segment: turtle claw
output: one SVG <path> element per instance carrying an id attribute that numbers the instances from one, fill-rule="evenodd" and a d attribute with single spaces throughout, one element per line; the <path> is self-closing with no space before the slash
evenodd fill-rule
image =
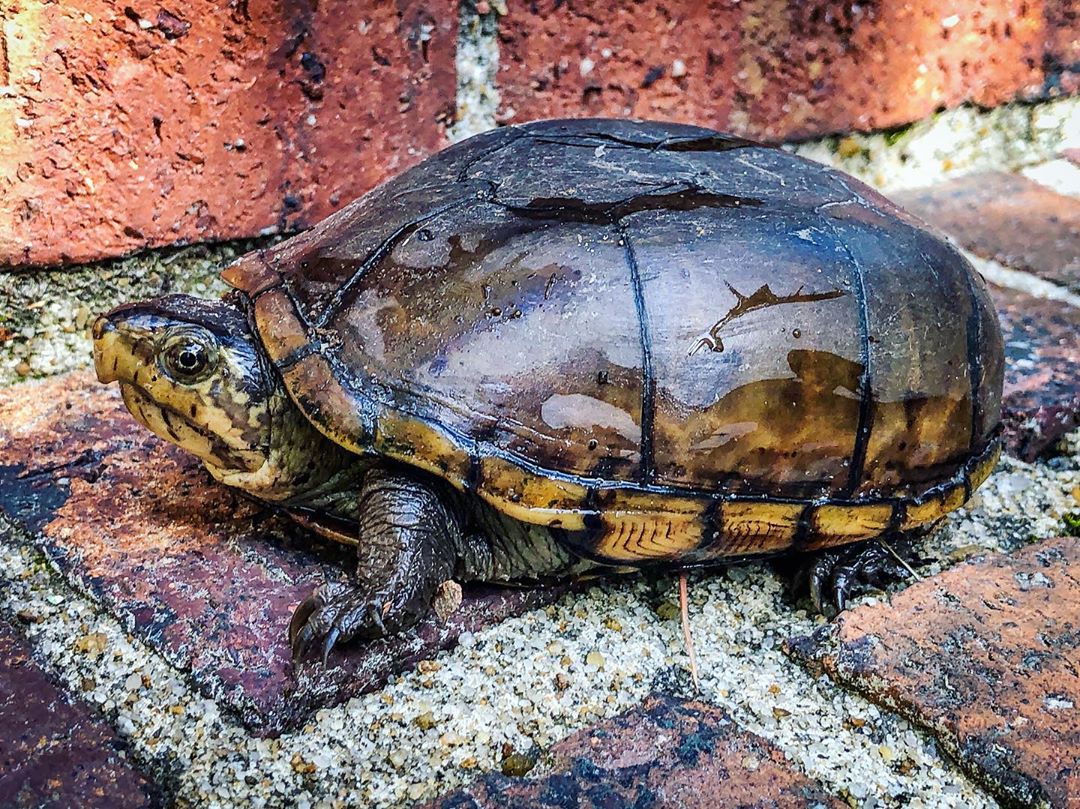
<path id="1" fill-rule="evenodd" d="M 911 576 L 910 570 L 877 540 L 852 547 L 834 549 L 822 552 L 817 558 L 810 573 L 810 597 L 816 609 L 827 617 L 833 617 L 844 610 L 852 598 L 873 589 L 881 589 L 893 582 L 905 580 Z"/>
<path id="2" fill-rule="evenodd" d="M 294 661 L 302 660 L 316 644 L 321 647 L 321 659 L 324 667 L 331 652 L 339 643 L 358 638 L 377 638 L 389 635 L 380 606 L 383 600 L 372 596 L 369 590 L 342 583 L 329 583 L 319 588 L 296 608 L 289 626 L 289 640 Z"/>
<path id="3" fill-rule="evenodd" d="M 300 661 L 304 657 L 311 646 L 314 638 L 314 633 L 309 625 L 304 625 L 296 635 L 290 642 L 294 662 Z"/>
<path id="4" fill-rule="evenodd" d="M 316 592 L 304 599 L 295 610 L 290 621 L 288 632 L 288 640 L 293 652 L 294 658 L 298 657 L 298 640 L 310 616 L 321 606 Z M 310 636 L 303 641 L 304 646 L 310 643 Z"/>
<path id="5" fill-rule="evenodd" d="M 324 641 L 321 660 L 324 668 L 326 667 L 328 657 L 340 635 L 340 631 L 336 626 L 331 628 Z"/>
<path id="6" fill-rule="evenodd" d="M 388 634 L 383 618 L 383 613 L 375 603 L 370 603 L 365 606 L 368 613 L 367 617 L 370 623 L 376 630 L 376 636 L 383 636 Z"/>

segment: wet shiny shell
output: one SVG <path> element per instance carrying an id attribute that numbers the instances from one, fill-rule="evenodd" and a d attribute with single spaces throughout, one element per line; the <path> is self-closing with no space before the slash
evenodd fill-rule
<path id="1" fill-rule="evenodd" d="M 358 452 L 374 452 L 432 471 L 522 520 L 562 527 L 578 551 L 610 561 L 693 560 L 843 543 L 928 522 L 961 504 L 994 464 L 1003 369 L 1001 335 L 983 282 L 960 255 L 915 219 L 850 177 L 780 151 L 694 127 L 619 121 L 547 121 L 493 131 L 451 147 L 376 189 L 301 236 L 245 257 L 225 271 L 226 280 L 253 299 L 256 326 L 296 402 L 327 435 Z"/>

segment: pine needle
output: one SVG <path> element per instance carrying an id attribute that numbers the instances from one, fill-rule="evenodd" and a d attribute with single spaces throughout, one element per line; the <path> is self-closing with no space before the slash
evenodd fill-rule
<path id="1" fill-rule="evenodd" d="M 700 692 L 700 684 L 696 656 L 690 628 L 688 608 L 688 582 L 686 572 L 681 572 L 679 582 L 681 621 L 686 649 L 689 657 L 691 677 L 695 690 Z"/>
<path id="2" fill-rule="evenodd" d="M 922 577 L 911 566 L 906 560 L 902 558 L 892 546 L 882 538 L 878 537 L 878 542 L 884 547 L 886 551 L 894 557 L 898 563 L 902 566 L 911 574 L 915 581 L 921 581 Z"/>

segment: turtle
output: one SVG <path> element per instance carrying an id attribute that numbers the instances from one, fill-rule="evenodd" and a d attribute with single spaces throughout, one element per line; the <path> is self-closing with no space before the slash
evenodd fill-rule
<path id="1" fill-rule="evenodd" d="M 319 587 L 296 608 L 288 633 L 294 654 L 403 632 L 423 618 L 445 583 L 541 581 L 611 570 L 681 569 L 795 552 L 813 569 L 821 600 L 841 606 L 848 590 L 883 573 L 881 553 L 862 552 L 873 538 L 917 531 L 962 505 L 993 469 L 999 452 L 1003 356 L 1002 336 L 984 281 L 960 253 L 929 227 L 853 177 L 771 146 L 688 124 L 577 118 L 502 127 L 451 145 L 370 191 L 305 232 L 241 257 L 222 271 L 231 290 L 217 302 L 176 295 L 118 306 L 92 326 L 99 381 L 119 383 L 125 405 L 143 426 L 199 456 L 214 478 L 288 514 L 313 532 L 356 546 L 356 574 Z"/>

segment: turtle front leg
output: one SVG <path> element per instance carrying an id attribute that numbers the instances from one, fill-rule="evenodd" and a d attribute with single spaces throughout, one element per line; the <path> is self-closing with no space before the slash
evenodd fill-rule
<path id="1" fill-rule="evenodd" d="M 461 531 L 459 522 L 432 484 L 404 470 L 379 465 L 366 474 L 359 493 L 359 526 L 358 565 L 350 583 L 327 582 L 297 607 L 290 624 L 289 637 L 294 659 L 302 658 L 314 645 L 320 644 L 323 663 L 336 643 L 357 638 L 377 638 L 410 628 L 428 613 L 437 587 L 453 575 Z"/>

